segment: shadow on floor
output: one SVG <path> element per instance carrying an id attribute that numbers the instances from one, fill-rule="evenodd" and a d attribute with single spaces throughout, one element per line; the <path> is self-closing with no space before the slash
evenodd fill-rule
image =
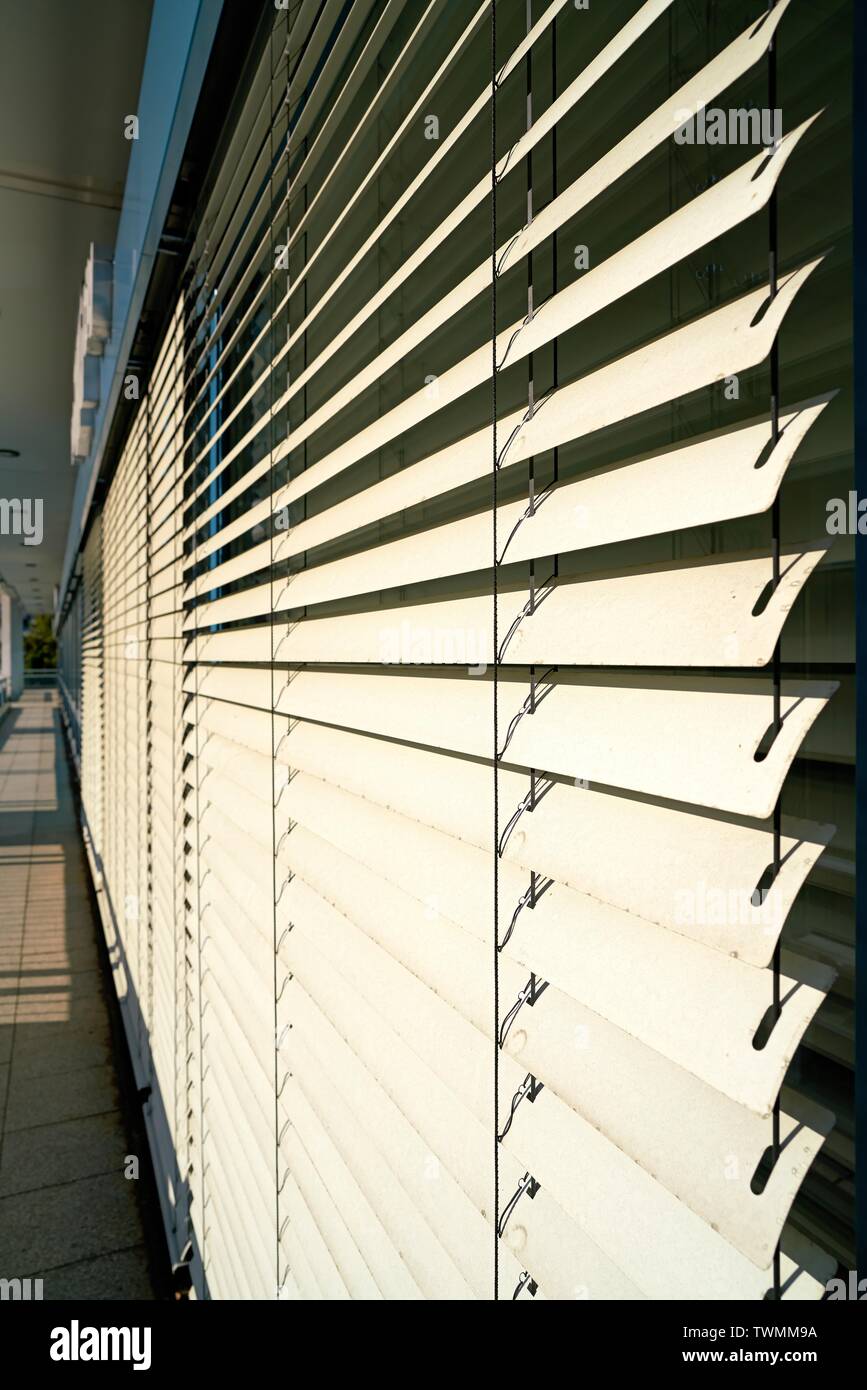
<path id="1" fill-rule="evenodd" d="M 44 1299 L 149 1299 L 171 1297 L 169 1264 L 144 1129 L 86 863 L 55 696 L 52 691 L 30 691 L 0 720 L 0 1279 L 42 1279 Z M 126 1178 L 130 1155 L 138 1159 L 138 1179 Z"/>

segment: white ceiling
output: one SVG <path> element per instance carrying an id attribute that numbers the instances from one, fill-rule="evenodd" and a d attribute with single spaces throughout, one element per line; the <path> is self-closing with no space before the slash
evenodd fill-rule
<path id="1" fill-rule="evenodd" d="M 123 116 L 135 113 L 152 0 L 0 0 L 0 447 L 20 450 L 20 459 L 0 458 L 0 498 L 43 498 L 44 538 L 40 546 L 24 546 L 21 536 L 0 535 L 0 580 L 17 590 L 26 612 L 50 611 L 61 572 L 75 475 L 70 459 L 72 364 L 79 288 L 90 241 L 113 245 L 130 144 L 124 137 Z"/>

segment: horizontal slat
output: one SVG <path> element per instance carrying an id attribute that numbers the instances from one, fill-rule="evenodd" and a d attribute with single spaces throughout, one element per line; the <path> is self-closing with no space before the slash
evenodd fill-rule
<path id="1" fill-rule="evenodd" d="M 600 265 L 587 272 L 568 289 L 536 311 L 536 316 L 557 312 L 562 324 L 572 328 L 631 292 L 759 209 L 767 200 L 788 155 L 811 122 L 806 122 L 782 142 L 774 158 L 762 153 Z M 491 275 L 487 262 L 457 286 L 438 309 L 429 311 L 366 369 L 358 374 L 322 408 L 331 413 L 337 412 L 398 362 L 445 322 L 447 314 L 460 313 L 468 301 L 485 289 Z M 198 581 L 198 592 L 255 571 L 270 562 L 271 543 L 267 542 L 222 565 Z M 571 217 L 572 211 L 565 193 L 541 213 L 511 247 L 512 257 L 528 254 L 558 227 L 555 210 Z M 514 325 L 501 338 L 504 362 L 513 360 L 522 325 Z M 285 498 L 287 506 L 294 498 L 291 483 Z M 442 390 L 443 377 L 437 381 L 437 394 Z"/>
<path id="2" fill-rule="evenodd" d="M 288 350 L 337 291 L 339 287 L 383 235 L 416 193 L 420 192 L 427 180 L 445 160 L 450 152 L 490 100 L 490 85 L 486 84 L 481 93 L 455 123 L 416 176 L 391 204 L 379 224 L 356 250 L 339 274 L 333 277 L 287 343 L 283 352 Z M 553 0 L 525 38 L 518 44 L 500 74 L 501 80 L 509 71 L 513 71 L 564 6 L 568 0 Z M 441 74 L 448 70 L 484 16 L 484 7 L 480 7 L 440 67 Z M 262 427 L 261 420 L 221 460 L 209 476 L 207 484 L 226 468 Z M 301 285 L 328 245 L 331 236 L 326 236 L 313 249 L 295 282 L 295 289 Z M 381 158 L 368 172 L 360 187 L 359 192 L 371 181 L 377 168 L 385 160 Z M 399 129 L 389 143 L 388 149 L 396 146 L 403 131 Z M 199 484 L 193 494 L 194 498 L 206 490 L 206 484 Z M 653 5 L 670 3 L 670 0 L 648 0 Z M 438 81 L 436 77 L 428 85 L 432 91 Z M 405 118 L 404 124 L 409 128 L 410 122 Z M 423 109 L 420 99 L 416 104 Z"/>
<path id="3" fill-rule="evenodd" d="M 830 544 L 825 541 L 781 553 L 781 581 L 759 614 L 753 612 L 774 574 L 771 556 L 731 557 L 639 569 L 578 582 L 560 582 L 538 594 L 533 613 L 525 612 L 526 594 L 500 591 L 497 601 L 497 622 L 502 660 L 519 663 L 593 665 L 763 666 L 768 662 L 790 609 Z M 196 655 L 201 662 L 365 663 L 486 666 L 494 662 L 492 599 L 481 597 L 377 609 L 367 613 L 202 634 Z M 506 636 L 523 611 L 524 615 L 506 645 Z"/>
<path id="4" fill-rule="evenodd" d="M 770 421 L 761 420 L 615 466 L 556 488 L 526 520 L 526 502 L 505 504 L 497 510 L 498 556 L 509 561 L 602 545 L 759 512 L 770 506 L 797 448 L 830 399 L 825 396 L 781 412 L 779 438 L 767 458 L 762 458 L 772 439 Z M 505 421 L 504 448 L 509 464 L 542 452 L 717 379 L 766 357 L 787 304 L 785 289 L 755 327 L 749 325 L 767 295 L 759 290 L 556 392 L 525 422 L 521 412 Z M 489 567 L 492 554 L 492 518 L 482 513 L 309 570 L 200 605 L 184 618 L 185 629 L 256 616 L 275 608 L 294 607 Z M 490 428 L 453 446 L 452 483 L 469 481 L 491 472 Z M 210 576 L 195 585 L 200 593 L 211 592 Z M 797 274 L 786 281 L 790 292 L 797 288 Z M 274 561 L 282 559 L 281 545 L 275 542 Z M 444 490 L 449 480 L 441 478 L 436 490 Z M 737 344 L 737 357 L 725 350 Z M 412 492 L 403 501 L 421 500 Z M 409 486 L 423 479 L 415 473 Z M 664 359 L 668 371 L 658 375 Z"/>
<path id="5" fill-rule="evenodd" d="M 785 11 L 786 5 L 778 5 L 773 13 L 750 27 L 691 82 L 685 85 L 668 104 L 641 125 L 588 173 L 575 196 L 575 211 L 603 191 L 677 127 L 676 112 L 686 106 L 697 109 L 756 63 Z M 323 480 L 378 447 L 412 418 L 417 422 L 446 404 L 450 396 L 446 373 L 439 378 L 439 400 L 431 403 L 423 390 L 360 434 L 357 441 L 305 471 L 289 488 L 287 498 L 300 497 Z M 459 121 L 417 178 L 391 208 L 381 227 L 385 227 L 445 155 L 467 121 Z M 258 477 L 317 428 L 319 421 L 315 415 L 294 434 L 291 446 L 284 444 L 249 471 L 243 487 Z M 656 17 L 666 6 L 664 0 L 645 8 L 633 21 L 636 38 L 646 25 L 643 20 Z M 532 350 L 536 335 L 531 324 L 518 346 L 512 342 L 511 360 Z M 472 368 L 452 368 L 452 374 L 459 373 L 454 388 L 459 394 L 473 387 Z M 317 301 L 316 311 L 333 294 L 363 252 L 364 247 L 334 281 L 328 293 Z M 476 353 L 478 380 L 484 380 L 490 369 L 490 348 Z M 209 482 L 231 462 L 235 450 L 228 453 L 209 477 Z M 524 40 L 527 48 L 546 20 L 548 11 Z M 482 111 L 489 94 L 486 90 L 477 100 L 470 113 Z M 215 503 L 197 518 L 196 527 L 215 514 Z M 504 349 L 515 332 L 511 328 L 499 339 Z M 238 494 L 238 483 L 225 493 L 225 501 Z M 560 297 L 556 296 L 548 305 L 547 323 L 552 317 L 551 308 Z M 513 66 L 522 49 L 521 45 L 510 60 Z M 206 489 L 203 482 L 196 491 L 200 494 Z M 307 328 L 307 319 L 297 331 Z"/>
<path id="6" fill-rule="evenodd" d="M 771 1258 L 777 1232 L 802 1177 L 822 1141 L 823 1133 L 783 1112 L 782 1133 L 799 1132 L 758 1198 L 750 1192 L 750 1178 L 770 1140 L 770 1119 L 760 1119 L 657 1058 L 641 1057 L 627 1037 L 599 1022 L 592 1031 L 594 1066 L 575 1067 L 574 1047 L 559 1037 L 549 1053 L 553 1064 L 564 1047 L 562 1074 L 548 1079 L 544 1092 L 570 1119 L 573 1180 L 583 1192 L 580 1156 L 583 1124 L 638 1161 L 676 1196 L 766 1268 Z M 365 919 L 364 931 L 320 898 L 297 876 L 286 893 L 286 916 L 294 925 L 282 949 L 290 970 L 308 940 L 378 1008 L 422 1059 L 436 1070 L 445 1069 L 451 1084 L 484 1125 L 489 1123 L 490 1038 L 463 1021 L 434 992 L 387 955 L 375 940 L 381 928 L 388 929 L 373 901 L 358 901 L 354 915 Z M 511 1097 L 530 1069 L 524 1057 L 518 1066 L 508 1049 L 500 1058 L 500 1114 L 506 1117 Z M 529 1021 L 521 1017 L 521 1030 L 537 1031 L 550 990 L 539 999 Z M 724 1154 L 737 1153 L 740 1165 L 737 1177 L 726 1177 Z M 620 1076 L 620 1086 L 610 1091 L 611 1065 Z M 814 1117 L 825 1126 L 829 1118 L 822 1111 Z M 597 1071 L 598 1060 L 605 1059 L 604 1078 Z M 572 1198 L 580 1211 L 583 1197 Z"/>
<path id="7" fill-rule="evenodd" d="M 554 680 L 541 676 L 531 713 L 528 680 L 500 678 L 496 686 L 484 677 L 441 677 L 340 673 L 305 669 L 293 674 L 276 700 L 276 712 L 481 757 L 492 756 L 491 720 L 496 687 L 499 756 L 508 763 L 756 817 L 770 816 L 785 776 L 806 733 L 837 688 L 836 682 L 783 682 L 781 700 L 781 729 L 760 761 L 755 759 L 774 717 L 773 693 L 754 682 L 732 678 L 624 677 L 584 674 L 579 680 L 563 672 Z M 271 708 L 271 671 L 212 666 L 197 673 L 198 704 L 207 697 Z"/>
<path id="8" fill-rule="evenodd" d="M 585 1126 L 580 1154 L 584 1201 L 576 1207 L 587 1233 L 579 1250 L 580 1228 L 554 1203 L 545 1185 L 530 1205 L 518 1206 L 501 1245 L 501 1276 L 504 1287 L 510 1271 L 504 1265 L 509 1243 L 514 1242 L 522 1264 L 532 1255 L 531 1269 L 538 1279 L 541 1268 L 550 1266 L 553 1283 L 572 1299 L 582 1287 L 588 1296 L 642 1297 L 641 1291 L 607 1260 L 594 1236 L 617 1249 L 623 1269 L 639 1271 L 649 1297 L 762 1297 L 768 1279 L 623 1154 L 613 1153 L 604 1137 Z M 489 1132 L 467 1110 L 455 1110 L 456 1102 L 440 1080 L 372 1010 L 349 981 L 344 982 L 312 948 L 304 947 L 297 957 L 304 981 L 302 989 L 297 976 L 287 997 L 294 1022 L 292 1041 L 303 1038 L 319 1066 L 326 1067 L 357 1113 L 358 1121 L 386 1143 L 400 1106 L 430 1152 L 421 1170 L 434 1176 L 434 1210 L 444 1218 L 451 1206 L 442 1190 L 453 1172 L 468 1192 L 474 1210 L 487 1207 L 491 1188 Z M 568 1131 L 556 1135 L 556 1147 L 540 1170 L 550 1169 L 551 1189 L 563 1195 L 576 1191 L 574 1136 Z M 785 1233 L 783 1260 L 787 1297 L 820 1297 L 828 1270 L 820 1283 L 800 1275 L 786 1253 L 791 1238 Z M 501 1155 L 503 1203 L 523 1172 L 520 1160 L 509 1151 L 508 1140 Z M 547 1140 L 556 1109 L 547 1105 L 540 1138 Z M 340 1032 L 328 1023 L 326 1015 L 340 1020 Z M 318 1006 L 307 991 L 319 991 Z M 665 1258 L 658 1258 L 657 1244 L 665 1248 Z M 528 1117 L 530 1129 L 536 1111 L 531 1107 Z"/>
<path id="9" fill-rule="evenodd" d="M 517 814 L 530 797 L 527 776 L 501 768 L 498 774 L 500 804 L 499 823 L 503 860 L 547 875 L 582 892 L 757 965 L 766 965 L 798 890 L 833 835 L 834 827 L 783 818 L 780 874 L 756 904 L 754 894 L 773 858 L 773 832 L 766 827 L 677 810 L 560 782 L 540 789 L 534 809 Z M 272 738 L 276 744 L 278 764 L 274 771 L 278 810 L 291 768 L 299 769 L 489 851 L 493 840 L 493 773 L 489 766 L 304 721 L 292 725 L 243 707 L 211 703 L 201 711 L 201 724 L 188 736 L 187 747 L 198 746 L 198 757 L 231 773 L 235 780 L 260 779 L 270 768 Z M 511 817 L 517 816 L 512 833 L 506 833 Z"/>
<path id="10" fill-rule="evenodd" d="M 774 995 L 771 972 L 758 969 L 555 883 L 517 917 L 511 937 L 506 936 L 513 913 L 529 888 L 526 874 L 513 865 L 501 864 L 498 870 L 501 958 L 539 976 L 717 1089 L 764 1115 L 771 1108 L 797 1043 L 834 979 L 834 970 L 792 956 L 785 958 L 784 969 L 795 975 L 780 985 L 782 1012 L 763 1048 L 757 1051 L 752 1043 Z M 410 951 L 413 931 L 429 936 L 444 965 L 450 961 L 458 977 L 474 978 L 479 962 L 490 958 L 493 916 L 493 869 L 490 855 L 298 773 L 280 802 L 280 812 L 297 823 L 288 840 L 290 864 L 323 896 L 350 904 L 354 895 L 373 890 L 383 909 L 392 901 Z M 385 885 L 393 885 L 415 900 L 415 906 L 389 894 Z"/>
<path id="11" fill-rule="evenodd" d="M 298 1127 L 305 1123 L 306 1132 L 327 1127 L 328 1135 L 352 1173 L 356 1186 L 356 1207 L 359 1220 L 366 1216 L 364 1234 L 359 1236 L 366 1250 L 377 1243 L 383 1255 L 376 1267 L 386 1298 L 410 1299 L 429 1298 L 465 1299 L 472 1296 L 471 1288 L 434 1235 L 396 1176 L 364 1131 L 347 1114 L 325 1076 L 316 1067 L 315 1059 L 292 1041 L 292 1071 L 285 1082 L 279 1106 L 283 1122 Z M 388 1253 L 383 1248 L 386 1242 L 392 1247 Z M 316 1110 L 310 1103 L 315 1096 Z"/>
<path id="12" fill-rule="evenodd" d="M 314 947 L 298 943 L 298 966 L 305 986 L 292 985 L 290 1004 L 298 1025 L 293 1029 L 291 1056 L 297 1058 L 296 1044 L 309 1037 L 312 1056 L 331 1073 L 335 1085 L 345 1086 L 351 1076 L 350 1102 L 368 1116 L 391 1115 L 396 1101 L 430 1149 L 420 1175 L 435 1181 L 431 1198 L 447 1203 L 447 1176 L 454 1171 L 474 1207 L 492 1227 L 493 1178 L 489 1129 L 463 1107 L 443 1083 L 370 1008 L 362 995 L 341 979 L 340 971 L 331 971 Z M 556 1214 L 557 1239 L 553 1241 L 551 1225 L 533 1235 L 529 1247 L 520 1253 L 536 1267 L 543 1266 L 555 1289 L 564 1287 L 569 1266 L 579 1270 L 581 1258 L 591 1254 L 595 1268 L 621 1296 L 637 1296 L 637 1292 L 571 1222 L 544 1191 L 534 1212 Z M 340 1028 L 331 1027 L 307 993 L 312 986 L 331 1013 L 344 999 L 348 1010 L 339 1010 Z M 518 1160 L 506 1150 L 501 1157 L 502 1182 L 516 1184 L 523 1172 Z M 391 1103 L 359 1064 L 361 1057 L 384 1081 Z M 503 1274 L 514 1273 L 514 1265 L 506 1247 Z M 407 1172 L 400 1148 L 393 1150 L 403 1172 Z M 352 1048 L 343 1040 L 347 1029 Z"/>

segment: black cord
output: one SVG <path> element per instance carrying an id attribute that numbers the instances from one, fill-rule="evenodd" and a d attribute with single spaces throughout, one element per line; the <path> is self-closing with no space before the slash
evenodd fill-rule
<path id="1" fill-rule="evenodd" d="M 281 1273 L 281 1239 L 285 1223 L 280 1223 L 280 1146 L 282 1135 L 279 1119 L 279 1059 L 282 1036 L 278 1030 L 279 1015 L 277 981 L 278 961 L 277 916 L 278 899 L 276 870 L 277 848 L 277 828 L 275 774 L 278 743 L 275 726 L 275 629 L 273 609 L 274 587 L 274 475 L 273 464 L 269 473 L 270 507 L 269 541 L 270 667 L 271 709 L 270 713 L 271 735 L 272 885 L 272 943 L 274 1055 L 275 1178 L 276 1280 L 278 1295 L 283 1281 Z M 273 54 L 274 40 L 273 31 L 270 36 L 271 58 L 269 153 L 271 157 L 270 194 L 273 206 L 274 155 L 273 146 L 275 116 L 274 101 L 275 72 Z M 271 318 L 273 322 L 277 293 L 277 273 L 275 268 L 275 231 L 273 217 L 269 229 L 269 256 L 272 269 L 270 291 Z M 269 425 L 270 449 L 273 455 L 275 443 L 275 429 L 273 411 L 275 396 L 274 373 L 272 368 L 269 379 L 269 392 L 271 408 L 271 420 Z M 289 165 L 287 128 L 287 185 Z M 287 224 L 287 246 L 289 234 Z"/>
<path id="2" fill-rule="evenodd" d="M 778 273 L 778 214 L 776 183 L 769 201 L 769 289 L 771 301 L 776 296 Z M 774 447 L 779 439 L 779 355 L 778 340 L 775 336 L 770 355 L 771 441 Z M 775 737 L 781 729 L 781 646 L 779 636 L 774 647 L 772 666 L 773 692 L 773 724 Z M 780 582 L 780 541 L 781 531 L 779 489 L 772 505 L 772 579 L 774 593 Z M 781 939 L 778 935 L 774 949 L 772 967 L 773 1016 L 776 1022 L 781 1011 Z M 774 882 L 779 877 L 781 863 L 781 815 L 782 787 L 773 812 L 773 848 Z M 768 98 L 772 119 L 777 103 L 776 37 L 772 35 L 768 50 Z M 772 1114 L 772 1148 L 774 1165 L 778 1161 L 781 1151 L 780 1118 L 780 1100 L 777 1094 Z M 777 1302 L 781 1300 L 781 1250 L 779 1240 L 775 1247 L 773 1262 L 774 1297 Z M 773 10 L 776 0 L 768 0 L 768 12 Z"/>
<path id="3" fill-rule="evenodd" d="M 499 954 L 497 948 L 499 929 L 499 840 L 498 753 L 499 741 L 498 718 L 498 587 L 497 562 L 498 550 L 497 527 L 498 477 L 497 424 L 497 184 L 496 161 L 496 104 L 497 82 L 496 51 L 496 0 L 490 0 L 491 120 L 491 268 L 492 272 L 491 303 L 492 386 L 491 397 L 492 431 L 492 518 L 493 540 L 492 576 L 493 616 L 493 838 L 493 930 L 492 934 L 494 978 L 494 1120 L 493 1133 L 494 1155 L 494 1213 L 499 1212 L 499 1144 L 498 1097 L 499 1075 Z M 499 1230 L 495 1218 L 494 1238 L 493 1299 L 499 1301 Z"/>

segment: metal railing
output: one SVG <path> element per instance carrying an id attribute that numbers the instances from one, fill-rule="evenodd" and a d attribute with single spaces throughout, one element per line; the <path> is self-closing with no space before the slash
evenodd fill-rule
<path id="1" fill-rule="evenodd" d="M 56 687 L 58 675 L 56 668 L 25 668 L 23 681 L 24 689 L 50 688 Z"/>

